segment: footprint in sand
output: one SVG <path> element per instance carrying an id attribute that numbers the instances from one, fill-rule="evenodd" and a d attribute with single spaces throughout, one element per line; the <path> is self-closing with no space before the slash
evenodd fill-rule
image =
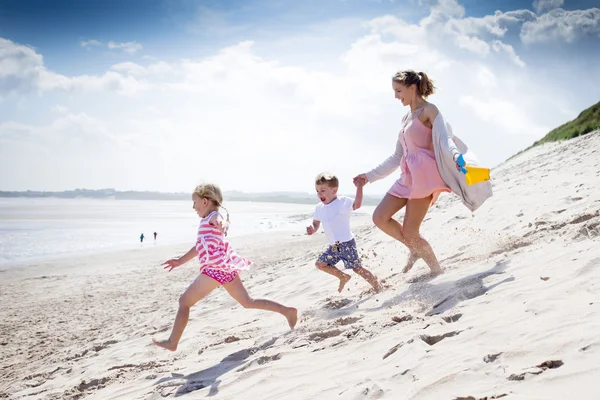
<path id="1" fill-rule="evenodd" d="M 366 388 L 359 393 L 358 395 L 354 397 L 354 400 L 377 400 L 383 398 L 385 393 L 379 386 L 375 384 L 370 388 Z"/>
<path id="2" fill-rule="evenodd" d="M 342 332 L 342 331 L 338 329 L 334 329 L 329 331 L 316 332 L 308 336 L 308 340 L 310 341 L 319 342 L 324 340 L 328 338 L 339 336 Z"/>
<path id="3" fill-rule="evenodd" d="M 364 317 L 347 317 L 345 318 L 340 318 L 335 321 L 335 324 L 341 326 L 349 325 L 354 323 L 362 319 Z"/>
<path id="4" fill-rule="evenodd" d="M 447 323 L 452 323 L 458 321 L 463 315 L 460 313 L 450 316 L 442 317 L 443 320 Z"/>
<path id="5" fill-rule="evenodd" d="M 452 337 L 457 335 L 461 332 L 459 331 L 454 331 L 443 334 L 435 336 L 425 335 L 421 335 L 420 338 L 422 340 L 429 345 L 432 346 L 438 343 L 446 338 Z"/>
<path id="6" fill-rule="evenodd" d="M 235 371 L 238 372 L 242 372 L 251 367 L 255 365 L 263 365 L 270 362 L 278 360 L 282 358 L 282 355 L 279 353 L 276 354 L 271 356 L 262 356 L 256 359 L 251 361 Z"/>
<path id="7" fill-rule="evenodd" d="M 501 352 L 499 353 L 493 354 L 489 354 L 484 357 L 483 360 L 486 363 L 491 363 L 495 361 L 502 353 Z"/>
<path id="8" fill-rule="evenodd" d="M 84 380 L 78 385 L 64 392 L 63 395 L 66 398 L 78 398 L 85 395 L 89 394 L 94 391 L 102 389 L 111 381 L 111 377 L 105 377 L 100 379 L 93 379 L 88 382 Z"/>
<path id="9" fill-rule="evenodd" d="M 334 300 L 330 298 L 328 298 L 327 300 L 326 298 L 323 308 L 332 309 L 340 309 L 353 302 L 351 300 L 346 298 L 337 300 Z"/>
<path id="10" fill-rule="evenodd" d="M 409 321 L 413 320 L 413 316 L 409 314 L 402 316 L 394 316 L 392 317 L 392 321 L 396 323 L 400 323 Z"/>
<path id="11" fill-rule="evenodd" d="M 496 395 L 481 397 L 468 396 L 464 397 L 460 396 L 455 398 L 454 400 L 486 400 L 499 399 L 508 396 L 508 394 L 498 394 L 500 395 Z"/>
<path id="12" fill-rule="evenodd" d="M 524 381 L 527 374 L 534 375 L 538 375 L 544 372 L 549 369 L 555 369 L 560 367 L 565 364 L 560 360 L 549 360 L 551 361 L 546 361 L 534 367 L 539 369 L 538 370 L 530 371 L 525 372 L 520 374 L 512 374 L 506 379 L 512 381 Z"/>
<path id="13" fill-rule="evenodd" d="M 382 359 L 385 359 L 396 352 L 396 351 L 404 345 L 404 342 L 401 342 L 393 347 L 389 350 L 383 355 Z"/>
<path id="14" fill-rule="evenodd" d="M 596 217 L 600 216 L 600 212 L 596 211 L 595 213 L 588 213 L 582 214 L 576 217 L 576 218 L 569 222 L 569 224 L 578 224 L 584 222 L 585 222 Z"/>

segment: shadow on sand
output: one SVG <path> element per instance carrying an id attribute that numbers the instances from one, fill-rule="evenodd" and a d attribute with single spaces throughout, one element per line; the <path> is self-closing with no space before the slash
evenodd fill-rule
<path id="1" fill-rule="evenodd" d="M 163 378 L 157 381 L 154 385 L 164 385 L 171 381 L 180 380 L 186 381 L 180 385 L 173 382 L 178 388 L 174 395 L 176 397 L 180 396 L 208 387 L 210 387 L 207 397 L 213 396 L 219 393 L 218 387 L 221 382 L 220 378 L 223 374 L 242 366 L 247 363 L 248 358 L 259 351 L 267 350 L 277 341 L 277 336 L 260 345 L 245 349 L 240 350 L 227 356 L 217 364 L 205 369 L 186 375 L 176 373 L 172 373 L 170 377 Z"/>

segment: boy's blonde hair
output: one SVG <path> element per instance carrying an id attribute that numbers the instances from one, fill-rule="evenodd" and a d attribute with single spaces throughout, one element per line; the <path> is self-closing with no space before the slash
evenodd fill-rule
<path id="1" fill-rule="evenodd" d="M 219 186 L 215 184 L 207 183 L 209 184 L 200 184 L 195 188 L 193 193 L 200 198 L 205 198 L 213 202 L 217 206 L 223 208 L 226 212 L 227 216 L 226 220 L 229 221 L 229 214 L 227 209 L 222 206 L 223 201 L 223 197 L 222 192 Z"/>
<path id="2" fill-rule="evenodd" d="M 323 172 L 316 176 L 315 180 L 315 184 L 320 185 L 326 184 L 327 185 L 332 188 L 338 188 L 339 186 L 339 182 L 338 178 L 334 175 L 330 173 L 326 172 Z"/>

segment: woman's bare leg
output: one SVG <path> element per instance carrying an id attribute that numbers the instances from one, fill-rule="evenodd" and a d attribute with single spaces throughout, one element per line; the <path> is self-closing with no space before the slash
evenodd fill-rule
<path id="1" fill-rule="evenodd" d="M 404 229 L 402 225 L 396 220 L 392 218 L 398 211 L 407 205 L 408 200 L 403 198 L 398 198 L 389 194 L 386 194 L 374 212 L 373 217 L 373 221 L 377 227 L 385 233 L 406 245 L 409 249 L 410 253 L 407 263 L 402 272 L 406 272 L 411 269 L 414 264 L 420 257 L 418 254 L 406 241 L 403 233 Z"/>
<path id="2" fill-rule="evenodd" d="M 411 199 L 407 202 L 403 228 L 403 233 L 407 246 L 413 249 L 417 256 L 423 259 L 430 268 L 433 275 L 439 275 L 443 272 L 430 244 L 419 234 L 420 226 L 431 204 L 431 195 L 430 197 L 419 199 Z"/>

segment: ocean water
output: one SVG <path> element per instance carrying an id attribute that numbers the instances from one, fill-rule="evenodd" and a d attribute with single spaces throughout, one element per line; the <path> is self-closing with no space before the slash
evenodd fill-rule
<path id="1" fill-rule="evenodd" d="M 191 201 L 170 201 L 94 199 L 20 198 L 0 198 L 0 266 L 8 266 L 58 256 L 84 253 L 88 254 L 101 253 L 107 251 L 146 248 L 157 246 L 179 244 L 194 244 L 199 219 L 193 210 Z M 301 234 L 312 219 L 315 205 L 279 203 L 243 202 L 228 202 L 226 206 L 230 214 L 231 226 L 227 236 L 232 237 L 270 231 L 283 231 L 296 230 Z M 140 243 L 140 233 L 145 235 L 144 242 Z M 157 241 L 153 240 L 153 232 L 157 232 Z M 361 213 L 372 211 L 360 208 Z"/>

